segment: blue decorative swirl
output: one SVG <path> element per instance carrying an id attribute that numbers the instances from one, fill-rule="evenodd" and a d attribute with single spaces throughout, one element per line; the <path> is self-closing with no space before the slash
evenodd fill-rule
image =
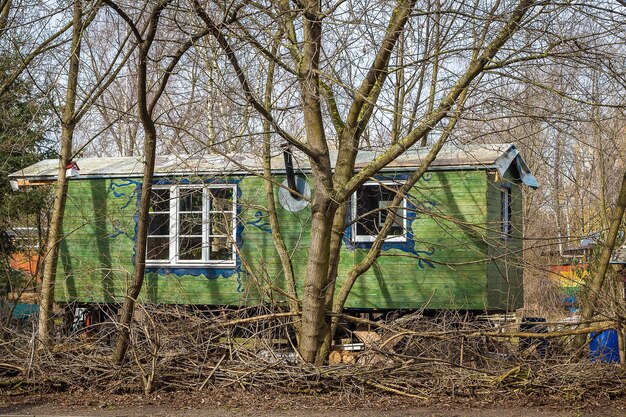
<path id="1" fill-rule="evenodd" d="M 422 269 L 429 268 L 435 268 L 433 261 L 428 258 L 435 254 L 435 248 L 430 248 L 419 250 L 415 248 L 415 238 L 413 228 L 413 223 L 418 217 L 418 211 L 430 211 L 440 204 L 436 202 L 428 200 L 420 200 L 413 202 L 414 198 L 409 195 L 407 199 L 406 219 L 407 223 L 407 228 L 404 241 L 400 242 L 385 242 L 382 244 L 381 251 L 386 251 L 394 249 L 409 253 L 417 257 L 418 263 L 418 267 Z M 345 245 L 348 250 L 363 249 L 368 249 L 372 247 L 372 242 L 359 242 L 353 241 L 352 237 L 353 227 L 347 227 L 344 233 L 343 240 Z M 408 174 L 397 174 L 392 177 L 377 177 L 377 180 L 388 180 L 400 181 L 408 179 Z M 346 222 L 351 223 L 352 221 L 351 205 L 348 210 Z M 421 178 L 425 181 L 429 181 L 433 178 L 431 173 L 427 173 Z"/>
<path id="2" fill-rule="evenodd" d="M 132 239 L 132 238 L 126 231 L 122 230 L 120 221 L 116 219 L 112 221 L 112 223 L 113 233 L 109 234 L 107 237 L 111 239 L 117 238 L 118 236 L 123 235 L 124 235 Z"/>
<path id="3" fill-rule="evenodd" d="M 256 211 L 254 215 L 255 219 L 256 220 L 246 222 L 246 224 L 252 225 L 253 226 L 264 232 L 272 234 L 272 230 L 270 225 L 265 219 L 267 216 L 262 213 L 264 212 L 260 211 Z"/>
<path id="4" fill-rule="evenodd" d="M 120 198 L 126 198 L 127 200 L 125 204 L 120 209 L 126 209 L 131 203 L 134 199 L 141 187 L 141 182 L 127 179 L 128 180 L 121 180 L 121 183 L 117 183 L 111 180 L 110 189 L 115 197 Z M 126 187 L 130 187 L 134 186 L 132 191 L 130 194 L 125 190 L 123 190 Z M 122 192 L 117 191 L 122 188 Z"/>

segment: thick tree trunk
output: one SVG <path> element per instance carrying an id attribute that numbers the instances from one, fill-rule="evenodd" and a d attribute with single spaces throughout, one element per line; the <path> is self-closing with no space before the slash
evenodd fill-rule
<path id="1" fill-rule="evenodd" d="M 331 237 L 333 213 L 337 210 L 337 205 L 331 199 L 316 196 L 312 206 L 311 240 L 307 270 L 303 288 L 302 309 L 302 326 L 300 344 L 300 354 L 307 363 L 314 363 L 317 358 L 318 350 L 326 335 L 325 314 L 325 298 L 327 287 L 327 276 L 329 268 L 330 241 Z"/>
<path id="2" fill-rule="evenodd" d="M 329 269 L 327 279 L 327 287 L 325 305 L 326 303 L 326 311 L 329 312 L 333 310 L 334 297 L 337 284 L 338 270 L 346 224 L 346 218 L 349 201 L 339 205 L 334 217 L 330 244 L 329 265 Z M 331 349 L 336 327 L 336 319 L 326 314 L 325 325 L 325 335 L 319 350 L 316 362 L 321 363 L 325 361 Z"/>
<path id="3" fill-rule="evenodd" d="M 39 308 L 38 337 L 39 347 L 51 345 L 51 318 L 53 306 L 59 243 L 62 238 L 62 227 L 68 186 L 65 168 L 72 158 L 72 144 L 75 125 L 76 90 L 77 90 L 82 32 L 82 18 L 83 12 L 81 0 L 76 0 L 74 4 L 73 19 L 73 31 L 70 52 L 70 57 L 65 106 L 63 112 L 61 140 L 61 148 L 59 161 L 57 185 L 49 229 L 47 248 L 45 257 Z"/>
<path id="4" fill-rule="evenodd" d="M 325 133 L 320 100 L 319 61 L 321 48 L 322 16 L 319 2 L 311 0 L 305 4 L 303 16 L 303 34 L 304 38 L 303 55 L 299 76 L 302 94 L 303 110 L 308 145 L 316 157 L 310 157 L 315 194 L 312 203 L 312 219 L 310 237 L 311 241 L 305 279 L 303 283 L 301 333 L 299 350 L 302 357 L 308 363 L 315 362 L 318 349 L 324 336 L 324 321 L 326 285 L 329 263 L 329 251 L 333 217 L 337 207 L 333 197 L 332 173 Z"/>

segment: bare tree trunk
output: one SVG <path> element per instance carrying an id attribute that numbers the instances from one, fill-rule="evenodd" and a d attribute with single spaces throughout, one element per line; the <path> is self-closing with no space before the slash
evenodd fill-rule
<path id="1" fill-rule="evenodd" d="M 325 296 L 329 263 L 330 243 L 333 214 L 338 206 L 329 198 L 325 197 L 319 198 L 315 196 L 313 203 L 314 207 L 311 228 L 311 245 L 309 251 L 309 257 L 303 291 L 302 308 L 302 327 L 300 345 L 300 353 L 306 362 L 313 364 L 316 360 L 319 347 L 325 337 Z"/>
<path id="2" fill-rule="evenodd" d="M 144 144 L 144 171 L 141 192 L 139 212 L 137 222 L 137 230 L 135 246 L 135 268 L 131 285 L 128 289 L 125 298 L 119 323 L 119 334 L 113 357 L 113 362 L 119 365 L 123 360 L 129 344 L 130 329 L 135 303 L 141 291 L 143 284 L 145 269 L 146 246 L 150 200 L 152 185 L 152 180 L 154 173 L 156 146 L 156 129 L 151 119 L 147 124 L 142 114 L 140 117 L 145 133 Z"/>
<path id="3" fill-rule="evenodd" d="M 306 273 L 303 286 L 302 315 L 302 327 L 299 350 L 301 355 L 306 362 L 311 363 L 315 361 L 320 341 L 323 337 L 326 283 L 329 264 L 329 251 L 333 216 L 338 206 L 332 197 L 333 191 L 331 167 L 326 140 L 320 101 L 319 62 L 321 48 L 322 20 L 321 6 L 317 1 L 312 0 L 305 3 L 303 22 L 304 45 L 300 79 L 307 140 L 310 147 L 319 157 L 311 161 L 315 193 L 312 204 L 311 241 Z"/>
<path id="4" fill-rule="evenodd" d="M 440 27 L 440 13 L 441 7 L 440 2 L 437 0 L 435 2 L 436 11 L 435 9 L 435 17 L 433 22 L 434 28 L 434 39 L 433 62 L 428 102 L 428 107 L 425 114 L 429 114 L 433 111 L 435 102 L 435 97 L 437 89 L 439 67 L 440 47 L 441 42 Z M 428 135 L 424 135 L 420 142 L 420 146 L 425 147 L 428 143 Z"/>
<path id="5" fill-rule="evenodd" d="M 149 27 L 145 37 L 139 44 L 137 91 L 138 95 L 138 108 L 139 118 L 144 130 L 144 167 L 135 245 L 135 267 L 131 286 L 127 290 L 119 323 L 119 333 L 112 361 L 118 365 L 122 363 L 129 345 L 130 329 L 135 303 L 143 285 L 145 270 L 146 247 L 149 211 L 151 197 L 152 181 L 154 174 L 157 134 L 156 129 L 148 103 L 147 72 L 148 55 L 156 34 L 160 14 L 165 7 L 167 3 L 162 1 L 156 5 L 149 18 Z"/>
<path id="6" fill-rule="evenodd" d="M 0 6 L 0 37 L 6 29 L 9 14 L 12 4 L 12 0 L 4 0 Z"/>
<path id="7" fill-rule="evenodd" d="M 585 321 L 591 320 L 596 312 L 596 307 L 600 293 L 604 284 L 605 278 L 610 265 L 610 261 L 615 245 L 626 207 L 626 171 L 622 180 L 621 186 L 611 224 L 600 255 L 596 271 L 592 275 L 592 280 L 588 289 L 588 293 L 583 305 L 582 319 Z"/>
<path id="8" fill-rule="evenodd" d="M 399 40 L 396 62 L 397 67 L 395 77 L 394 99 L 393 116 L 391 139 L 392 144 L 397 142 L 402 133 L 402 126 L 404 110 L 405 95 L 406 95 L 404 63 L 404 35 L 402 35 Z"/>
<path id="9" fill-rule="evenodd" d="M 147 29 L 141 33 L 126 13 L 116 4 L 111 0 L 103 0 L 111 7 L 128 23 L 139 44 L 137 89 L 138 95 L 138 112 L 140 121 L 144 130 L 144 165 L 143 178 L 137 224 L 137 231 L 135 243 L 135 268 L 131 285 L 127 290 L 119 324 L 119 334 L 112 360 L 117 365 L 121 364 L 124 359 L 129 344 L 130 330 L 135 303 L 143 285 L 145 271 L 146 245 L 148 230 L 148 221 L 155 161 L 157 133 L 153 116 L 155 107 L 164 92 L 171 75 L 182 57 L 198 40 L 208 34 L 208 30 L 201 31 L 191 36 L 170 56 L 171 60 L 164 70 L 160 82 L 156 83 L 151 91 L 151 98 L 148 102 L 148 83 L 147 68 L 149 57 L 149 52 L 155 40 L 161 14 L 172 0 L 161 0 L 155 4 L 147 19 Z"/>
<path id="10" fill-rule="evenodd" d="M 63 112 L 61 139 L 61 149 L 58 170 L 58 178 L 48 235 L 47 250 L 45 256 L 39 311 L 38 334 L 39 347 L 51 345 L 51 318 L 53 306 L 59 243 L 62 238 L 61 234 L 67 194 L 68 185 L 66 175 L 66 167 L 72 158 L 72 147 L 73 135 L 76 122 L 75 113 L 80 57 L 80 50 L 82 34 L 82 18 L 83 12 L 81 0 L 76 0 L 74 4 L 73 19 L 73 29 L 70 53 L 69 69 L 65 105 Z"/>
<path id="11" fill-rule="evenodd" d="M 562 255 L 565 244 L 564 239 L 570 239 L 566 235 L 563 223 L 563 209 L 561 204 L 562 186 L 561 188 L 562 177 L 562 155 L 563 147 L 561 135 L 557 134 L 555 146 L 555 158 L 553 170 L 554 184 L 554 203 L 555 217 L 557 230 L 559 249 L 559 253 Z"/>
<path id="12" fill-rule="evenodd" d="M 596 161 L 595 165 L 599 173 L 599 186 L 600 208 L 599 213 L 601 221 L 601 227 L 604 229 L 610 227 L 610 221 L 608 217 L 607 189 L 607 184 L 604 142 L 602 136 L 602 131 L 600 110 L 600 106 L 596 105 L 592 109 L 591 117 L 593 129 L 592 129 L 594 140 L 594 150 Z M 600 89 L 598 77 L 594 77 L 592 81 L 592 95 L 594 102 L 600 103 Z"/>
<path id="13" fill-rule="evenodd" d="M 271 127 L 270 123 L 267 119 L 263 119 L 264 138 L 263 139 L 263 170 L 265 191 L 267 200 L 267 206 L 269 219 L 272 232 L 272 238 L 280 259 L 287 287 L 288 302 L 290 307 L 290 311 L 298 314 L 300 310 L 293 267 L 288 250 L 282 237 L 280 225 L 278 218 L 274 193 L 274 186 L 271 169 L 271 138 L 270 131 Z M 272 94 L 274 79 L 275 65 L 275 61 L 270 61 L 268 70 L 264 101 L 265 108 L 270 112 L 272 105 Z M 277 38 L 276 42 L 272 47 L 272 54 L 276 54 L 279 38 Z M 300 326 L 296 326 L 297 334 L 299 340 Z"/>

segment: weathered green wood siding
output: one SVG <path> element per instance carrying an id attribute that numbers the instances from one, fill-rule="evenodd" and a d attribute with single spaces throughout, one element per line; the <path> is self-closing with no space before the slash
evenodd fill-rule
<path id="1" fill-rule="evenodd" d="M 488 283 L 489 304 L 494 309 L 511 311 L 523 307 L 523 261 L 522 254 L 523 244 L 522 189 L 515 183 L 513 172 L 507 171 L 505 178 L 497 178 L 496 173 L 489 173 L 488 178 L 488 187 L 487 191 L 489 206 L 488 213 L 489 229 L 488 240 L 489 244 Z M 504 183 L 511 186 L 511 216 L 512 232 L 510 238 L 504 239 L 501 230 L 501 187 Z"/>
<path id="2" fill-rule="evenodd" d="M 134 239 L 136 203 L 135 185 L 117 188 L 113 187 L 110 180 L 72 180 L 69 184 L 68 196 L 63 226 L 64 238 L 61 242 L 56 289 L 56 300 L 112 302 L 121 300 L 133 271 Z M 124 194 L 119 198 L 113 197 L 114 189 Z M 114 181 L 122 185 L 124 180 Z"/>
<path id="3" fill-rule="evenodd" d="M 494 273 L 495 263 L 487 262 L 494 252 L 487 244 L 493 237 L 493 207 L 490 202 L 492 190 L 484 170 L 434 172 L 418 183 L 411 194 L 411 202 L 420 209 L 411 225 L 415 241 L 410 247 L 386 248 L 374 267 L 357 281 L 346 305 L 350 308 L 419 308 L 504 309 L 502 294 L 509 293 L 501 276 Z M 62 242 L 56 300 L 90 302 L 113 302 L 122 300 L 133 271 L 135 220 L 140 184 L 134 180 L 116 179 L 102 180 L 70 180 L 67 209 L 63 229 L 66 237 Z M 240 267 L 236 270 L 158 270 L 154 269 L 146 275 L 142 300 L 155 303 L 235 305 L 277 301 L 283 302 L 284 277 L 271 235 L 266 227 L 259 227 L 257 212 L 263 213 L 266 202 L 262 180 L 255 177 L 227 178 L 238 183 L 238 201 L 241 230 Z M 309 244 L 309 208 L 293 214 L 277 204 L 282 233 L 291 252 L 299 286 L 304 276 Z M 340 282 L 352 267 L 365 255 L 366 249 L 353 247 L 348 241 L 342 250 L 339 277 Z M 514 275 L 521 280 L 521 272 L 516 271 Z"/>
<path id="4" fill-rule="evenodd" d="M 447 171 L 430 173 L 416 185 L 411 193 L 410 201 L 415 205 L 424 209 L 425 213 L 417 213 L 411 227 L 415 241 L 413 254 L 395 249 L 384 251 L 374 267 L 360 278 L 353 290 L 347 304 L 353 308 L 417 308 L 440 309 L 452 308 L 471 309 L 483 309 L 487 307 L 486 284 L 486 246 L 483 239 L 487 213 L 485 171 Z M 367 250 L 359 249 L 352 252 L 344 251 L 340 272 L 345 275 L 352 264 L 361 260 Z M 420 268 L 418 255 L 424 258 Z"/>

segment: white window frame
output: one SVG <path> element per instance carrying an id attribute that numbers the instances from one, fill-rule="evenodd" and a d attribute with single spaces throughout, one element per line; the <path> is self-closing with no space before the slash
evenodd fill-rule
<path id="1" fill-rule="evenodd" d="M 351 197 L 352 215 L 352 242 L 373 242 L 377 239 L 378 235 L 359 235 L 357 232 L 357 221 L 358 217 L 357 210 L 357 192 L 354 192 Z M 384 241 L 387 242 L 407 242 L 406 234 L 408 229 L 408 220 L 407 216 L 408 202 L 406 196 L 402 200 L 401 208 L 397 211 L 396 216 L 401 216 L 403 233 L 402 235 L 395 235 L 387 236 Z M 398 181 L 385 180 L 381 181 L 370 181 L 366 182 L 359 187 L 376 186 L 384 187 L 385 186 L 402 186 L 403 181 Z M 377 217 L 380 219 L 382 211 L 379 211 Z"/>
<path id="2" fill-rule="evenodd" d="M 236 265 L 237 251 L 236 252 L 237 212 L 237 194 L 235 185 L 225 184 L 179 184 L 175 185 L 154 185 L 151 189 L 168 189 L 170 194 L 170 202 L 169 213 L 170 217 L 169 240 L 169 260 L 152 260 L 146 259 L 146 263 L 147 267 L 154 266 L 199 267 L 203 266 L 216 267 L 223 266 L 228 267 Z M 203 189 L 202 206 L 202 259 L 194 260 L 180 259 L 179 252 L 179 200 L 180 190 L 187 190 L 190 189 Z M 210 209 L 209 189 L 231 189 L 233 202 L 232 209 L 232 236 L 231 234 L 232 255 L 231 259 L 225 260 L 213 260 L 209 258 L 211 238 L 220 236 L 213 236 L 209 234 L 210 217 L 213 213 Z"/>

